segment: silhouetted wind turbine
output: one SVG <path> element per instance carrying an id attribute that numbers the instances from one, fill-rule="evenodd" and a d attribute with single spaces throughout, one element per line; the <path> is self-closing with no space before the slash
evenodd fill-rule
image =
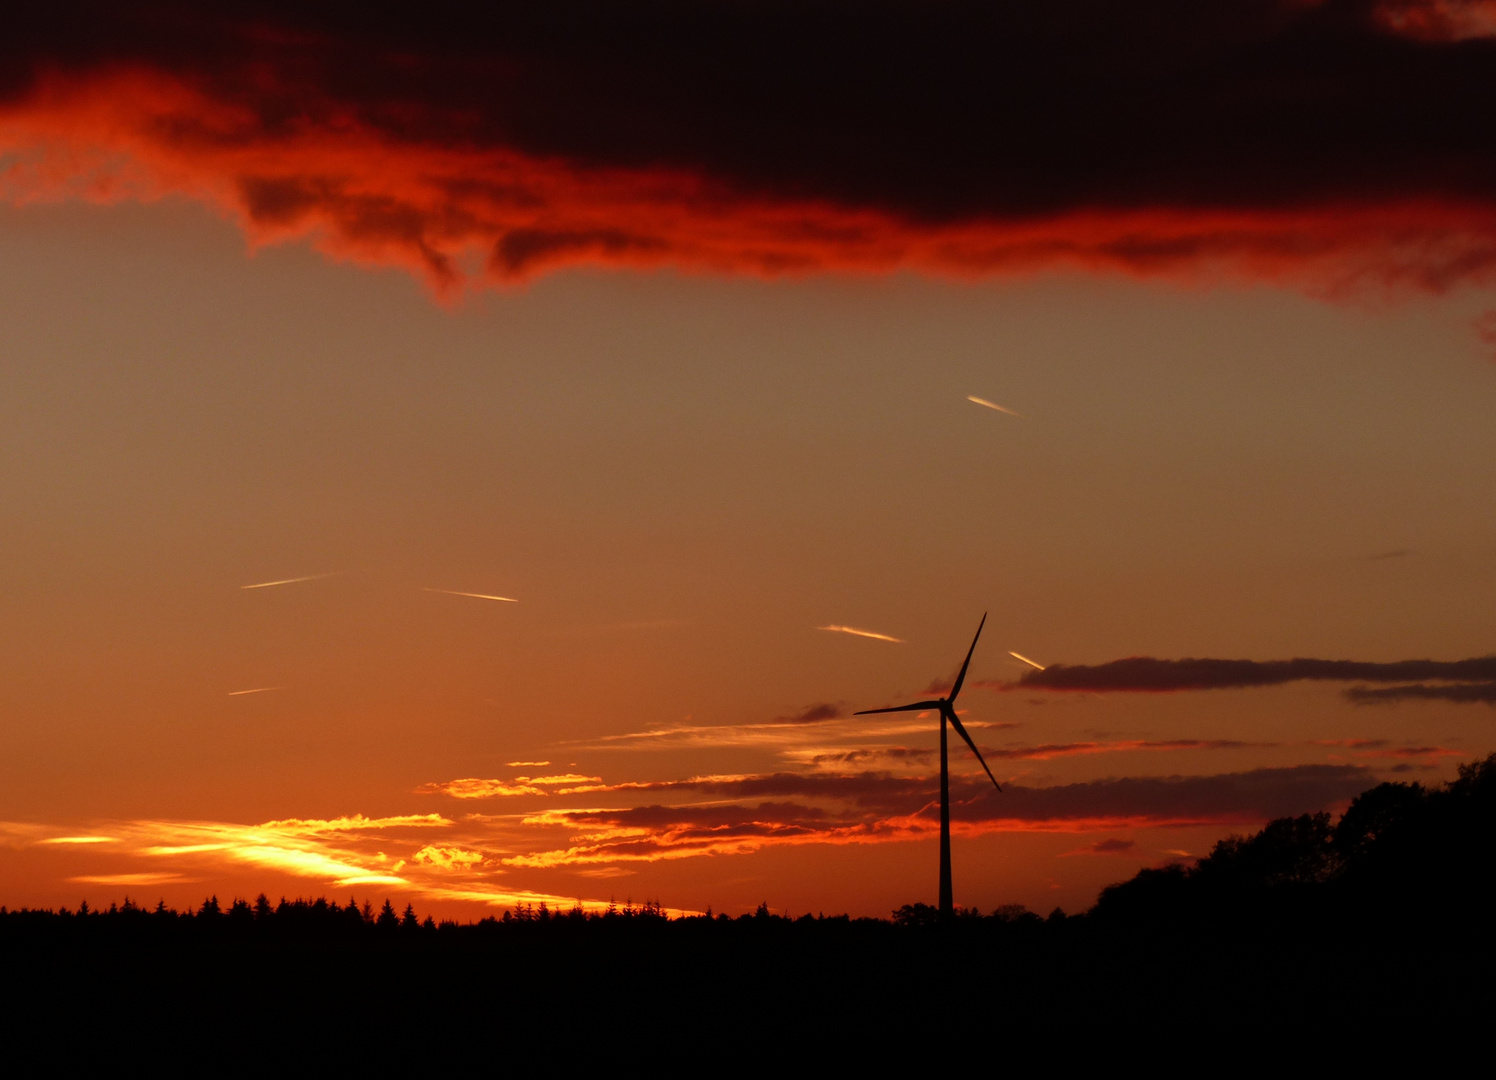
<path id="1" fill-rule="evenodd" d="M 954 709 L 954 702 L 962 687 L 975 646 L 985 623 L 985 612 L 966 658 L 947 697 L 894 707 L 859 711 L 857 715 L 911 711 L 918 712 L 937 710 L 941 716 L 940 739 L 940 838 L 939 911 L 942 919 L 950 918 L 954 911 L 952 884 L 950 846 L 949 779 L 947 744 L 947 722 L 952 726 L 968 745 L 1000 793 L 1002 790 L 973 740 L 960 721 Z"/>

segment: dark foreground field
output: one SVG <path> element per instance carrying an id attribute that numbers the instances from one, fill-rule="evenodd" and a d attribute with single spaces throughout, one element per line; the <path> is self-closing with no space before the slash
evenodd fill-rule
<path id="1" fill-rule="evenodd" d="M 1496 761 L 1493 756 L 1441 789 L 1388 783 L 1362 794 L 1336 824 L 1323 814 L 1275 821 L 1254 836 L 1225 841 L 1193 869 L 1152 870 L 1111 888 L 1085 915 L 965 914 L 943 926 L 926 907 L 903 908 L 892 920 L 758 916 L 667 920 L 651 908 L 594 916 L 532 912 L 460 926 L 318 902 L 246 903 L 182 914 L 133 908 L 97 913 L 0 913 L 0 1008 L 8 1046 L 42 1046 L 58 1067 L 79 1056 L 216 1070 L 235 1068 L 519 1068 L 703 1070 L 965 1060 L 1048 1063 L 1133 1055 L 1178 1067 L 1187 1053 L 1202 1070 L 1286 1054 L 1327 1063 L 1400 1055 L 1433 1061 L 1461 1046 L 1477 1054 L 1491 1017 L 1496 869 Z"/>

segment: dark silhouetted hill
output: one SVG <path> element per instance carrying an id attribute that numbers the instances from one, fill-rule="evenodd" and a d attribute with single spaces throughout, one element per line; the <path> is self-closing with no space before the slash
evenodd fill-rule
<path id="1" fill-rule="evenodd" d="M 1228 925 L 1234 920 L 1273 918 L 1331 924 L 1401 926 L 1427 921 L 1459 927 L 1462 933 L 1479 933 L 1491 921 L 1496 900 L 1496 754 L 1460 769 L 1457 781 L 1431 789 L 1416 783 L 1384 783 L 1357 796 L 1337 823 L 1327 812 L 1274 820 L 1255 835 L 1227 837 L 1192 868 L 1177 865 L 1145 870 L 1129 881 L 1105 888 L 1089 917 L 1106 927 L 1189 927 L 1194 933 Z"/>

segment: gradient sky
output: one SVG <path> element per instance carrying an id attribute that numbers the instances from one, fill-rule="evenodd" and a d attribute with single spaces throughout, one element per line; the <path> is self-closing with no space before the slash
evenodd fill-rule
<path id="1" fill-rule="evenodd" d="M 119 53 L 59 46 L 41 30 L 0 62 L 0 491 L 0 904 L 354 893 L 466 918 L 523 900 L 659 899 L 667 908 L 875 913 L 935 895 L 934 717 L 848 717 L 951 679 L 983 611 L 991 613 L 960 705 L 1007 793 L 994 794 L 965 750 L 954 751 L 957 904 L 1085 908 L 1102 886 L 1283 814 L 1335 808 L 1384 777 L 1435 782 L 1496 747 L 1489 683 L 1468 699 L 1352 697 L 1367 679 L 1157 693 L 1016 686 L 1026 664 L 1101 665 L 1124 657 L 1453 661 L 1496 653 L 1496 369 L 1491 356 L 1492 135 L 1460 136 L 1463 112 L 1416 140 L 1366 124 L 1340 148 L 1353 163 L 1397 147 L 1397 165 L 1370 176 L 1268 138 L 1295 184 L 1231 182 L 1231 154 L 1184 185 L 1177 149 L 1117 167 L 1114 191 L 985 200 L 1001 158 L 940 156 L 931 185 L 858 186 L 855 146 L 748 167 L 682 118 L 588 142 L 573 122 L 598 106 L 581 92 L 535 117 L 451 131 L 299 56 L 260 80 L 265 100 L 309 102 L 300 121 L 205 140 L 160 122 L 190 94 L 227 114 L 262 100 L 115 30 Z M 1492 63 L 1480 5 L 1234 4 L 1242 10 L 1366 11 L 1415 93 L 1428 58 Z M 546 196 L 537 220 L 477 219 L 468 189 L 431 180 L 434 162 Z M 307 198 L 272 221 L 263 180 L 272 171 Z M 755 131 L 727 91 L 701 108 Z M 1032 191 L 1055 192 L 1048 169 L 1031 168 Z M 642 89 L 643 116 L 673 116 Z M 968 178 L 942 205 L 937 180 Z"/>

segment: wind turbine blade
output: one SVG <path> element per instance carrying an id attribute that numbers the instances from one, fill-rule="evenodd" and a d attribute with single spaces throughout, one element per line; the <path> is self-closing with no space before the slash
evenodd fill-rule
<path id="1" fill-rule="evenodd" d="M 974 753 L 1000 794 L 1002 789 L 987 765 L 974 741 L 959 720 L 952 709 L 946 712 L 946 717 Z"/>
<path id="2" fill-rule="evenodd" d="M 971 646 L 950 693 L 947 699 L 950 703 L 954 702 L 962 687 L 975 646 L 985 623 L 986 613 L 984 613 Z"/>
<path id="3" fill-rule="evenodd" d="M 900 706 L 859 711 L 852 715 L 863 715 L 911 711 L 918 712 L 941 709 L 945 703 L 940 700 L 929 700 Z"/>

